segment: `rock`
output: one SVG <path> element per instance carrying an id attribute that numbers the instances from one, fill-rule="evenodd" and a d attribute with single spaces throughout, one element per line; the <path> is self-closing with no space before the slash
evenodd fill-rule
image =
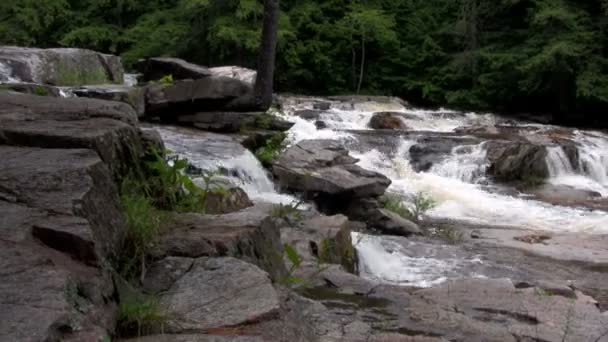
<path id="1" fill-rule="evenodd" d="M 154 263 L 148 267 L 145 278 L 142 284 L 142 287 L 144 291 L 150 294 L 158 294 L 168 290 L 179 279 L 192 268 L 195 259 L 180 257 L 168 257 Z"/>
<path id="2" fill-rule="evenodd" d="M 546 179 L 549 175 L 549 170 L 546 162 L 547 150 L 545 146 L 531 144 L 522 142 L 510 143 L 495 143 L 491 142 L 484 145 L 488 152 L 488 157 L 490 161 L 490 167 L 487 169 L 489 174 L 503 181 L 525 180 L 531 178 Z"/>
<path id="3" fill-rule="evenodd" d="M 357 198 L 382 195 L 391 182 L 388 178 L 381 174 L 363 169 L 355 164 L 357 160 L 349 156 L 348 152 L 339 142 L 330 140 L 305 140 L 289 148 L 279 156 L 273 165 L 272 171 L 282 188 L 294 191 L 303 192 L 309 195 L 314 194 L 324 197 L 335 199 L 339 198 L 351 200 Z"/>
<path id="4" fill-rule="evenodd" d="M 315 102 L 313 105 L 313 109 L 317 110 L 321 110 L 325 111 L 330 109 L 331 107 L 331 102 L 323 102 L 319 101 L 321 102 Z"/>
<path id="5" fill-rule="evenodd" d="M 128 173 L 132 165 L 143 153 L 139 131 L 133 124 L 138 120 L 131 107 L 123 103 L 105 101 L 94 99 L 62 98 L 43 97 L 30 95 L 0 93 L 0 144 L 48 148 L 87 148 L 95 150 L 103 161 L 108 165 L 116 179 Z"/>
<path id="6" fill-rule="evenodd" d="M 314 271 L 319 262 L 329 264 L 342 264 L 347 270 L 354 271 L 356 262 L 354 249 L 352 245 L 351 234 L 348 218 L 342 215 L 329 216 L 319 215 L 299 222 L 292 227 L 288 226 L 281 228 L 281 243 L 289 245 L 295 249 L 302 258 L 308 265 L 304 266 Z M 293 266 L 288 263 L 287 267 L 288 269 Z"/>
<path id="7" fill-rule="evenodd" d="M 168 232 L 159 239 L 158 245 L 152 253 L 156 259 L 172 256 L 195 258 L 206 256 L 230 256 L 254 263 L 269 273 L 273 279 L 278 280 L 285 274 L 285 270 L 280 251 L 282 251 L 279 228 L 273 224 L 271 220 L 265 219 L 269 216 L 271 208 L 267 205 L 258 205 L 237 212 L 223 215 L 177 214 L 169 218 L 163 227 L 163 231 Z"/>
<path id="8" fill-rule="evenodd" d="M 0 66 L 0 70 L 6 70 L 6 73 L 0 73 L 0 81 L 14 81 L 61 86 L 84 85 L 115 83 L 122 84 L 124 71 L 119 57 L 95 52 L 90 50 L 67 48 L 46 49 L 15 47 L 5 46 L 0 48 Z"/>
<path id="9" fill-rule="evenodd" d="M 31 83 L 10 83 L 6 84 L 0 84 L 0 92 L 7 91 L 12 91 L 26 94 L 42 96 L 61 97 L 61 92 L 59 88 L 53 86 Z"/>
<path id="10" fill-rule="evenodd" d="M 267 146 L 268 143 L 276 143 L 281 144 L 287 137 L 286 133 L 268 130 L 256 130 L 258 129 L 250 131 L 246 130 L 243 132 L 244 138 L 241 142 L 242 145 L 252 152 L 256 151 L 260 148 Z"/>
<path id="11" fill-rule="evenodd" d="M 315 122 L 315 127 L 320 130 L 320 129 L 324 129 L 328 128 L 327 124 L 323 121 L 318 120 L 316 121 Z"/>
<path id="12" fill-rule="evenodd" d="M 222 258 L 201 258 L 196 260 L 189 271 L 176 281 L 161 299 L 161 305 L 167 309 L 169 320 L 167 324 L 167 331 L 173 333 L 185 332 L 192 333 L 202 333 L 216 329 L 234 327 L 239 325 L 250 324 L 274 317 L 278 314 L 280 307 L 279 298 L 271 283 L 269 276 L 257 267 L 240 260 L 228 257 Z"/>
<path id="13" fill-rule="evenodd" d="M 224 214 L 234 212 L 253 206 L 253 202 L 249 198 L 246 192 L 241 188 L 234 185 L 227 180 L 215 177 L 209 187 L 205 203 L 205 214 Z M 207 188 L 203 181 L 197 182 L 200 180 L 195 178 L 195 182 L 202 188 Z"/>
<path id="14" fill-rule="evenodd" d="M 383 129 L 404 130 L 408 128 L 398 114 L 391 112 L 378 112 L 373 115 L 370 121 L 369 126 L 375 129 Z"/>
<path id="15" fill-rule="evenodd" d="M 140 136 L 144 149 L 145 150 L 154 149 L 158 151 L 164 151 L 165 149 L 164 143 L 162 137 L 158 131 L 154 129 L 140 129 Z"/>
<path id="16" fill-rule="evenodd" d="M 208 68 L 194 64 L 188 62 L 178 58 L 158 57 L 139 60 L 135 65 L 135 69 L 139 72 L 143 74 L 144 81 L 156 81 L 170 74 L 174 80 L 193 79 L 198 79 L 210 76 L 213 74 Z"/>
<path id="17" fill-rule="evenodd" d="M 414 234 L 421 234 L 422 232 L 417 224 L 410 221 L 393 212 L 386 209 L 377 209 L 375 215 L 368 222 L 368 226 L 379 230 L 385 234 L 391 235 L 408 236 Z"/>
<path id="18" fill-rule="evenodd" d="M 85 86 L 77 88 L 71 90 L 76 96 L 81 97 L 101 99 L 104 100 L 121 102 L 129 104 L 135 111 L 138 117 L 143 117 L 145 110 L 145 93 L 143 88 L 118 85 L 102 85 L 100 86 Z"/>
<path id="19" fill-rule="evenodd" d="M 66 150 L 62 149 L 46 149 L 0 146 L 0 153 L 3 157 L 3 162 L 0 166 L 0 189 L 15 196 L 17 203 L 22 203 L 53 215 L 32 223 L 31 227 L 33 235 L 50 247 L 56 249 L 88 264 L 98 264 L 101 260 L 110 259 L 119 251 L 125 228 L 122 221 L 122 213 L 119 205 L 117 189 L 106 166 L 93 151 L 81 149 Z"/>
<path id="20" fill-rule="evenodd" d="M 601 201 L 602 197 L 600 193 L 594 191 L 578 189 L 566 185 L 550 184 L 545 183 L 541 185 L 530 188 L 528 187 L 522 190 L 540 200 L 555 205 L 575 207 L 584 207 L 601 209 Z M 608 208 L 605 204 L 603 208 Z"/>
<path id="21" fill-rule="evenodd" d="M 253 336 L 217 336 L 213 335 L 191 334 L 163 334 L 161 335 L 155 335 L 125 340 L 120 340 L 124 342 L 264 342 L 261 338 Z"/>
<path id="22" fill-rule="evenodd" d="M 307 110 L 299 110 L 294 112 L 294 115 L 302 118 L 308 120 L 317 120 L 324 111 L 320 110 L 311 110 L 305 109 Z"/>
<path id="23" fill-rule="evenodd" d="M 102 341 L 110 338 L 117 316 L 117 307 L 111 300 L 113 289 L 111 277 L 97 269 L 91 268 L 75 262 L 66 256 L 43 247 L 32 241 L 17 243 L 0 240 L 0 266 L 2 270 L 0 277 L 0 340 L 29 342 L 46 341 Z M 4 217 L 0 222 L 0 226 L 4 226 Z"/>
<path id="24" fill-rule="evenodd" d="M 178 115 L 186 115 L 199 112 L 218 111 L 244 111 L 256 109 L 253 103 L 253 89 L 251 85 L 233 78 L 211 76 L 195 80 L 182 80 L 170 85 L 155 84 L 147 87 L 146 104 L 146 115 L 151 116 L 159 115 L 166 119 L 176 120 Z"/>
<path id="25" fill-rule="evenodd" d="M 425 172 L 431 169 L 432 166 L 439 163 L 452 153 L 454 149 L 460 146 L 475 144 L 479 142 L 478 139 L 454 136 L 447 136 L 433 133 L 417 139 L 416 144 L 409 148 L 410 163 L 416 172 Z"/>
<path id="26" fill-rule="evenodd" d="M 244 82 L 252 86 L 255 84 L 257 73 L 255 70 L 237 66 L 223 66 L 219 67 L 215 67 L 209 69 L 211 73 L 215 76 L 222 77 L 228 77 L 236 79 Z"/>
<path id="27" fill-rule="evenodd" d="M 257 112 L 200 112 L 192 115 L 182 115 L 177 118 L 178 122 L 185 124 L 192 125 L 197 128 L 208 131 L 228 133 L 233 133 L 252 128 L 257 128 L 278 131 L 288 131 L 294 124 L 274 115 Z"/>

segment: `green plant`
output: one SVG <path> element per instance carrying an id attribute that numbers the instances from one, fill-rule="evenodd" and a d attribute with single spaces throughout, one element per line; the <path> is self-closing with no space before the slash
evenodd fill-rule
<path id="1" fill-rule="evenodd" d="M 546 182 L 544 178 L 532 175 L 525 175 L 521 178 L 523 183 L 526 188 L 534 188 L 542 185 Z"/>
<path id="2" fill-rule="evenodd" d="M 132 295 L 126 298 L 122 298 L 119 307 L 118 328 L 122 336 L 135 335 L 139 337 L 146 333 L 157 330 L 166 322 L 167 317 L 161 309 L 158 299 L 154 297 L 141 295 Z"/>
<path id="3" fill-rule="evenodd" d="M 421 221 L 425 213 L 436 206 L 436 202 L 428 195 L 422 192 L 418 192 L 413 196 L 410 204 L 406 205 L 399 196 L 389 194 L 385 195 L 381 200 L 384 208 L 397 214 L 404 218 L 417 223 Z"/>
<path id="4" fill-rule="evenodd" d="M 318 258 L 320 263 L 331 263 L 332 261 L 332 255 L 334 251 L 335 247 L 335 243 L 333 239 L 328 238 L 321 240 L 321 245 L 318 252 Z"/>
<path id="5" fill-rule="evenodd" d="M 295 201 L 289 204 L 279 204 L 273 205 L 271 212 L 271 217 L 286 220 L 284 221 L 290 222 L 293 218 L 296 221 L 300 221 L 302 218 L 302 214 L 298 208 L 304 201 Z"/>
<path id="6" fill-rule="evenodd" d="M 264 129 L 269 129 L 273 119 L 273 115 L 268 113 L 260 113 L 262 114 L 257 114 L 254 119 L 254 126 L 255 128 Z"/>
<path id="7" fill-rule="evenodd" d="M 460 242 L 464 240 L 464 236 L 463 232 L 454 228 L 450 227 L 445 227 L 447 228 L 443 228 L 437 229 L 435 234 L 440 238 L 449 243 L 450 244 L 455 244 Z"/>
<path id="8" fill-rule="evenodd" d="M 40 96 L 48 96 L 48 90 L 44 87 L 39 85 L 37 86 L 36 86 L 34 90 L 34 94 Z"/>
<path id="9" fill-rule="evenodd" d="M 265 145 L 261 147 L 256 150 L 255 154 L 258 159 L 263 165 L 268 166 L 273 162 L 284 149 L 287 146 L 284 142 L 286 138 L 286 134 L 282 132 L 274 133 L 267 141 L 266 139 Z"/>
<path id="10" fill-rule="evenodd" d="M 162 85 L 173 85 L 174 83 L 174 79 L 172 74 L 169 74 L 162 77 L 162 78 L 158 80 L 158 83 Z"/>
<path id="11" fill-rule="evenodd" d="M 294 247 L 288 244 L 284 244 L 284 256 L 291 264 L 287 271 L 287 275 L 283 281 L 287 285 L 295 285 L 303 283 L 305 280 L 299 277 L 294 276 L 295 271 L 302 265 L 303 261 L 302 257 L 299 254 Z"/>

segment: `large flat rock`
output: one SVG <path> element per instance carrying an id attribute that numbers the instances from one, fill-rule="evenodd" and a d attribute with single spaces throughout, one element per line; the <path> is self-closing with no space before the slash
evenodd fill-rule
<path id="1" fill-rule="evenodd" d="M 223 215 L 181 214 L 173 215 L 165 224 L 163 229 L 166 233 L 160 238 L 157 248 L 153 253 L 156 259 L 172 256 L 196 258 L 206 256 L 232 256 L 256 264 L 271 274 L 276 281 L 283 275 L 285 271 L 282 261 L 282 248 L 279 229 L 268 217 L 271 209 L 269 205 L 257 205 L 240 211 Z"/>
<path id="2" fill-rule="evenodd" d="M 0 48 L 0 63 L 6 72 L 0 75 L 0 81 L 16 81 L 63 86 L 93 84 L 122 83 L 124 74 L 123 66 L 119 57 L 95 52 L 90 50 L 67 48 L 44 49 L 4 46 Z"/>
<path id="3" fill-rule="evenodd" d="M 11 93 L 0 93 L 0 144 L 48 148 L 85 148 L 95 150 L 103 161 L 108 164 L 114 176 L 118 177 L 127 173 L 132 163 L 142 154 L 143 150 L 139 129 L 134 125 L 137 121 L 137 117 L 129 105 L 123 103 L 92 99 L 70 98 L 51 98 Z"/>
<path id="4" fill-rule="evenodd" d="M 356 198 L 378 196 L 382 195 L 391 182 L 386 176 L 375 172 L 366 170 L 356 165 L 357 160 L 349 156 L 347 151 L 339 142 L 330 140 L 305 140 L 289 148 L 279 156 L 278 160 L 273 165 L 273 173 L 277 178 L 279 183 L 283 188 L 300 192 L 333 196 L 339 196 L 345 198 Z"/>
<path id="5" fill-rule="evenodd" d="M 258 322 L 276 316 L 280 308 L 280 304 L 278 295 L 272 286 L 269 275 L 256 266 L 234 258 L 226 257 L 222 258 L 201 258 L 196 260 L 189 271 L 180 278 L 161 298 L 161 303 L 167 310 L 170 318 L 166 329 L 171 332 L 204 332 Z"/>

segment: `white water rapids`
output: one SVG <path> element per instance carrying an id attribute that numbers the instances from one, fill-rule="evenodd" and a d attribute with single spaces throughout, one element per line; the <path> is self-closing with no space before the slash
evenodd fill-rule
<path id="1" fill-rule="evenodd" d="M 367 169 L 379 172 L 391 178 L 392 184 L 388 191 L 406 196 L 424 192 L 433 198 L 438 205 L 428 213 L 429 217 L 455 220 L 490 226 L 506 226 L 556 232 L 581 232 L 593 234 L 608 233 L 608 214 L 603 211 L 552 205 L 529 197 L 516 191 L 495 191 L 501 187 L 485 176 L 489 162 L 484 144 L 456 145 L 448 155 L 425 172 L 415 172 L 410 163 L 410 148 L 418 142 L 414 135 L 392 136 L 393 140 L 378 144 L 362 144 L 360 132 L 372 132 L 367 126 L 375 111 L 396 111 L 402 113 L 404 123 L 414 132 L 453 132 L 459 127 L 507 125 L 547 130 L 552 127 L 537 125 L 525 125 L 490 114 L 461 113 L 448 110 L 431 110 L 409 109 L 396 102 L 381 103 L 369 102 L 347 106 L 339 102 L 331 102 L 331 108 L 322 112 L 318 119 L 324 122 L 327 128 L 317 129 L 314 120 L 306 120 L 293 114 L 299 109 L 312 109 L 312 102 L 287 100 L 284 107 L 286 119 L 295 123 L 289 134 L 289 144 L 308 139 L 333 139 L 343 142 L 352 155 L 360 159 L 359 165 Z M 478 258 L 456 258 L 413 255 L 404 248 L 404 239 L 354 234 L 362 276 L 397 284 L 420 286 L 431 286 L 456 276 L 483 277 L 481 274 L 458 272 L 462 266 L 482 263 Z M 263 168 L 251 153 L 242 148 L 235 158 L 233 152 L 214 152 L 209 139 L 202 143 L 199 136 L 192 137 L 171 129 L 160 129 L 167 147 L 188 158 L 201 168 L 223 168 L 233 170 L 232 175 L 253 199 L 282 203 L 293 201 L 292 197 L 278 194 Z M 579 159 L 578 165 L 572 165 L 565 152 L 558 146 L 549 147 L 546 160 L 550 176 L 549 183 L 571 186 L 578 189 L 594 191 L 608 197 L 608 136 L 599 132 L 573 131 L 572 140 L 576 143 Z"/>

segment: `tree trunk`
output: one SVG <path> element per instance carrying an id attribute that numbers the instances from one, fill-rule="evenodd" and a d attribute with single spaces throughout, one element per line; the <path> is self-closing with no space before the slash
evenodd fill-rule
<path id="1" fill-rule="evenodd" d="M 365 60 L 365 36 L 363 33 L 361 41 L 362 50 L 361 55 L 361 60 L 360 71 L 359 80 L 357 88 L 357 96 L 360 92 L 364 76 Z"/>
<path id="2" fill-rule="evenodd" d="M 277 36 L 279 9 L 279 0 L 264 0 L 264 18 L 261 44 L 258 57 L 258 67 L 254 93 L 256 106 L 260 110 L 266 110 L 270 107 L 272 103 L 274 70 L 276 57 Z"/>

